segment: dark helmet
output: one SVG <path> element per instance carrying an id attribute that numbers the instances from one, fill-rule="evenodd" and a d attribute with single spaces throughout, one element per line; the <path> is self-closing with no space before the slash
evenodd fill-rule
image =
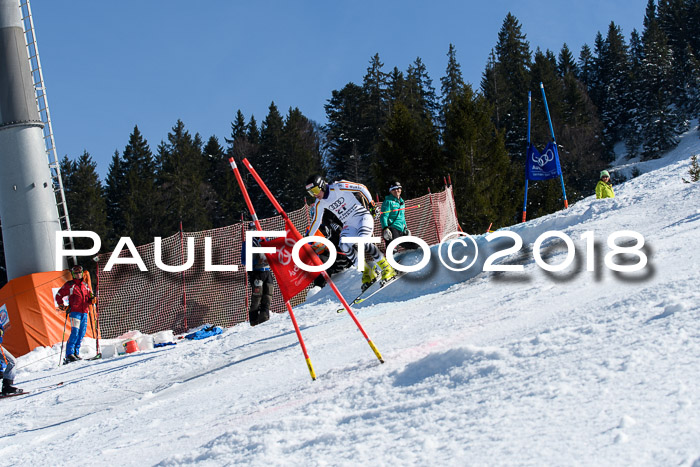
<path id="1" fill-rule="evenodd" d="M 321 191 L 326 191 L 328 186 L 324 179 L 319 175 L 315 174 L 310 176 L 307 180 L 306 185 L 306 190 L 313 198 Z"/>
<path id="2" fill-rule="evenodd" d="M 396 189 L 402 189 L 402 186 L 400 182 L 396 181 L 391 181 L 389 187 L 389 191 L 392 191 Z"/>
<path id="3" fill-rule="evenodd" d="M 82 266 L 78 265 L 71 267 L 71 274 L 73 278 L 77 278 L 75 277 L 79 275 L 82 277 L 82 275 L 84 271 Z"/>

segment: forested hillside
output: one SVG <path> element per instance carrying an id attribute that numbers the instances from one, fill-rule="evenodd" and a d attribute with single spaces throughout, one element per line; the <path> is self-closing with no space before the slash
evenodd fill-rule
<path id="1" fill-rule="evenodd" d="M 245 206 L 228 166 L 228 158 L 248 158 L 286 209 L 295 210 L 304 204 L 304 182 L 310 173 L 321 172 L 331 180 L 344 178 L 359 181 L 383 197 L 390 179 L 401 180 L 406 199 L 442 189 L 448 175 L 454 186 L 458 216 L 465 232 L 481 232 L 491 224 L 497 228 L 519 222 L 522 207 L 527 126 L 527 92 L 533 91 L 532 142 L 542 148 L 551 138 L 539 89 L 540 81 L 545 86 L 570 204 L 592 192 L 600 170 L 608 167 L 616 151 L 644 159 L 654 159 L 677 144 L 679 135 L 700 112 L 700 2 L 696 0 L 648 0 L 642 31 L 633 30 L 627 35 L 612 21 L 606 31 L 591 34 L 592 46 L 585 44 L 577 54 L 564 43 L 559 51 L 545 50 L 530 44 L 516 16 L 506 15 L 478 85 L 464 82 L 456 48 L 447 43 L 444 75 L 434 82 L 419 56 L 404 69 L 383 63 L 379 52 L 370 58 L 361 84 L 350 82 L 331 93 L 325 104 L 326 122 L 315 122 L 304 116 L 298 108 L 280 109 L 272 102 L 261 121 L 238 110 L 232 118 L 230 135 L 204 137 L 190 132 L 179 118 L 160 142 L 145 141 L 136 121 L 122 151 L 115 151 L 105 180 L 100 180 L 95 162 L 89 152 L 64 158 L 61 164 L 73 230 L 95 230 L 103 240 L 103 250 L 109 250 L 121 236 L 130 236 L 136 244 L 152 243 L 154 236 L 168 236 L 179 230 L 198 231 L 239 222 Z M 558 179 L 530 184 L 528 219 L 544 215 L 563 207 Z M 261 217 L 275 214 L 252 182 L 248 186 Z"/>

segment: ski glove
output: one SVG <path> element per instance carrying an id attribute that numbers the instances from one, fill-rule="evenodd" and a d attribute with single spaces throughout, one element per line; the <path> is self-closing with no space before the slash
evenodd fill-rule
<path id="1" fill-rule="evenodd" d="M 382 235 L 384 239 L 386 242 L 390 242 L 393 238 L 393 235 L 390 228 L 389 227 L 385 227 L 383 230 Z"/>
<path id="2" fill-rule="evenodd" d="M 376 204 L 373 202 L 371 202 L 368 209 L 369 209 L 369 211 L 372 216 L 372 217 L 376 217 L 377 209 Z"/>
<path id="3" fill-rule="evenodd" d="M 68 306 L 64 305 L 65 304 L 60 304 L 58 308 L 62 311 L 67 313 L 68 311 Z"/>

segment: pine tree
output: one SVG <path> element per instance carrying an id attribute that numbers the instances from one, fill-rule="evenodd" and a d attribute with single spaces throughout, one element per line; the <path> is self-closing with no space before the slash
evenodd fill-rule
<path id="1" fill-rule="evenodd" d="M 564 77 L 569 73 L 573 73 L 575 76 L 578 72 L 578 68 L 574 59 L 573 55 L 568 47 L 566 43 L 564 43 L 561 50 L 559 54 L 558 60 L 557 67 L 560 77 Z"/>
<path id="2" fill-rule="evenodd" d="M 380 59 L 379 54 L 375 54 L 370 61 L 370 64 L 363 79 L 363 92 L 365 96 L 362 109 L 362 131 L 360 147 L 367 147 L 367 153 L 359 152 L 358 172 L 359 178 L 352 180 L 371 187 L 376 185 L 372 176 L 371 167 L 376 164 L 378 148 L 381 137 L 381 131 L 389 113 L 388 84 L 388 75 L 382 69 L 384 65 Z"/>
<path id="3" fill-rule="evenodd" d="M 117 232 L 117 236 L 129 236 L 137 245 L 151 243 L 158 233 L 154 228 L 157 224 L 158 215 L 157 203 L 153 202 L 157 198 L 155 183 L 156 183 L 155 162 L 147 141 L 143 137 L 136 125 L 121 156 L 121 177 L 123 177 L 123 189 L 119 202 L 123 227 L 122 231 Z"/>
<path id="4" fill-rule="evenodd" d="M 283 183 L 282 192 L 278 202 L 287 210 L 295 210 L 302 206 L 305 193 L 304 187 L 309 174 L 320 173 L 321 167 L 320 139 L 315 127 L 309 119 L 302 114 L 298 108 L 290 109 L 284 123 L 282 136 L 283 158 L 282 162 L 283 170 L 279 173 Z"/>
<path id="5" fill-rule="evenodd" d="M 205 181 L 204 170 L 207 165 L 206 160 L 202 154 L 202 141 L 197 133 L 193 138 L 179 119 L 167 137 L 169 141 L 160 143 L 158 150 L 158 186 L 161 214 L 158 227 L 160 236 L 168 236 L 178 231 L 181 221 L 184 231 L 199 231 L 208 229 L 212 227 L 209 212 L 211 212 L 215 197 L 212 189 Z"/>
<path id="6" fill-rule="evenodd" d="M 70 171 L 66 171 L 67 176 L 63 178 L 67 205 L 71 223 L 71 230 L 88 230 L 94 232 L 103 240 L 107 238 L 109 229 L 107 217 L 107 207 L 102 184 L 97 173 L 97 165 L 86 150 L 76 162 L 72 162 Z M 92 247 L 92 240 L 81 238 L 75 238 L 75 249 L 86 249 Z M 94 262 L 89 258 L 83 258 L 80 262 L 86 269 L 95 272 Z"/>
<path id="7" fill-rule="evenodd" d="M 326 128 L 327 135 L 326 144 L 327 156 L 325 162 L 329 180 L 349 179 L 358 181 L 368 179 L 367 172 L 369 168 L 368 162 L 371 142 L 365 138 L 366 131 L 364 125 L 363 112 L 365 97 L 362 87 L 352 83 L 348 83 L 339 91 L 333 90 L 331 100 L 324 106 L 328 122 Z"/>
<path id="8" fill-rule="evenodd" d="M 126 198 L 127 189 L 127 185 L 122 164 L 122 160 L 118 151 L 114 152 L 105 181 L 106 210 L 108 222 L 113 227 L 109 233 L 109 237 L 105 243 L 111 246 L 115 246 L 119 238 L 126 230 L 126 224 L 122 207 L 122 200 Z"/>
<path id="9" fill-rule="evenodd" d="M 501 127 L 499 102 L 497 98 L 506 87 L 503 75 L 497 72 L 498 63 L 497 62 L 494 50 L 492 49 L 489 55 L 485 71 L 482 76 L 481 87 L 481 91 L 485 96 L 489 96 L 494 108 L 494 120 L 497 128 Z"/>
<path id="10" fill-rule="evenodd" d="M 404 102 L 398 101 L 393 104 L 393 110 L 382 132 L 382 137 L 378 150 L 378 157 L 375 168 L 376 190 L 381 193 L 387 193 L 386 187 L 393 180 L 400 180 L 407 194 L 412 192 L 415 196 L 425 193 L 430 187 L 434 188 L 438 186 L 444 168 L 438 142 L 437 132 L 426 110 L 420 113 L 410 110 Z"/>
<path id="11" fill-rule="evenodd" d="M 643 46 L 640 37 L 636 29 L 632 31 L 630 38 L 630 80 L 631 84 L 629 95 L 628 122 L 625 131 L 625 145 L 627 152 L 627 157 L 631 159 L 638 156 L 642 141 L 642 110 L 645 106 L 643 100 L 642 84 L 644 77 L 644 63 Z"/>
<path id="12" fill-rule="evenodd" d="M 215 198 L 210 215 L 212 224 L 215 228 L 227 226 L 240 221 L 240 213 L 244 207 L 240 189 L 237 184 L 228 159 L 228 155 L 215 136 L 211 136 L 202 150 L 208 165 L 208 169 L 204 179 L 211 187 L 215 194 Z"/>
<path id="13" fill-rule="evenodd" d="M 262 123 L 260 131 L 260 141 L 259 152 L 254 158 L 250 158 L 251 163 L 274 196 L 279 200 L 285 190 L 283 177 L 279 176 L 286 168 L 283 157 L 284 152 L 283 145 L 283 133 L 284 121 L 276 105 L 273 101 L 268 108 L 268 114 Z M 259 193 L 255 204 L 256 211 L 263 217 L 269 217 L 275 215 L 275 211 L 272 205 L 262 193 L 255 189 L 252 193 Z"/>
<path id="14" fill-rule="evenodd" d="M 688 118 L 693 114 L 695 103 L 694 98 L 699 94 L 694 77 L 693 61 L 700 58 L 700 50 L 692 47 L 693 40 L 700 37 L 698 22 L 691 22 L 694 9 L 700 9 L 698 0 L 659 0 L 656 19 L 658 26 L 665 35 L 670 49 L 673 63 L 672 72 L 672 99 L 679 117 L 683 119 Z"/>
<path id="15" fill-rule="evenodd" d="M 409 90 L 409 87 L 403 73 L 396 66 L 388 76 L 387 84 L 389 105 L 390 103 L 390 109 L 394 102 L 407 102 L 409 98 L 409 93 L 416 90 L 415 89 Z M 414 103 L 418 102 L 418 96 L 414 93 L 410 94 L 411 102 L 411 108 Z"/>
<path id="16" fill-rule="evenodd" d="M 678 136 L 683 130 L 685 124 L 679 116 L 673 103 L 673 60 L 666 36 L 655 19 L 651 19 L 644 31 L 642 36 L 644 59 L 642 87 L 642 99 L 644 103 L 644 111 L 642 115 L 641 128 L 643 140 L 643 155 L 645 159 L 660 157 L 660 153 L 676 146 L 679 142 Z"/>
<path id="17" fill-rule="evenodd" d="M 440 106 L 435 89 L 432 84 L 432 80 L 429 75 L 425 66 L 420 57 L 417 57 L 411 66 L 409 66 L 406 73 L 409 90 L 416 90 L 419 96 L 418 101 L 422 112 L 426 112 L 428 116 L 432 119 L 434 124 L 437 122 Z"/>
<path id="18" fill-rule="evenodd" d="M 588 90 L 594 78 L 593 76 L 594 70 L 594 58 L 590 48 L 587 44 L 584 44 L 581 49 L 579 57 L 576 77 L 583 83 L 587 90 Z"/>
<path id="19" fill-rule="evenodd" d="M 450 43 L 447 55 L 448 59 L 445 74 L 441 79 L 440 77 L 441 85 L 442 100 L 441 105 L 443 110 L 450 105 L 452 101 L 457 95 L 461 94 L 465 86 L 461 69 L 461 66 L 456 58 L 456 49 L 454 45 Z"/>
<path id="20" fill-rule="evenodd" d="M 489 102 L 493 103 L 498 110 L 497 127 L 505 130 L 505 145 L 512 160 L 524 161 L 524 149 L 526 145 L 527 121 L 527 94 L 530 82 L 529 72 L 531 61 L 529 45 L 518 20 L 512 14 L 508 13 L 498 34 L 498 42 L 495 49 L 497 59 L 494 69 L 494 73 L 499 76 L 495 79 L 503 86 L 498 89 L 497 94 L 492 93 L 495 89 L 488 87 L 484 87 L 482 82 L 482 91 Z"/>
<path id="21" fill-rule="evenodd" d="M 458 216 L 466 231 L 473 232 L 483 232 L 491 222 L 496 226 L 511 225 L 514 221 L 515 207 L 522 194 L 522 188 L 516 189 L 512 183 L 514 176 L 504 144 L 503 132 L 497 130 L 492 120 L 493 110 L 484 97 L 473 92 L 470 85 L 465 85 L 460 92 L 453 94 L 451 101 L 445 109 L 445 117 L 444 148 L 446 160 L 455 188 L 454 192 Z"/>
<path id="22" fill-rule="evenodd" d="M 694 154 L 691 158 L 691 163 L 688 172 L 690 180 L 682 179 L 684 183 L 692 183 L 700 181 L 700 166 L 698 163 L 698 156 Z"/>

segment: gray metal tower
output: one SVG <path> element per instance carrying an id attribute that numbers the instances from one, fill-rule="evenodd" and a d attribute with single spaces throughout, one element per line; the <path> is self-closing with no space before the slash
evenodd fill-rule
<path id="1" fill-rule="evenodd" d="M 47 157 L 48 137 L 53 150 L 53 136 L 50 130 L 50 123 L 32 25 L 25 33 L 22 11 L 27 12 L 24 18 L 31 26 L 31 16 L 27 0 L 23 0 L 21 7 L 18 0 L 0 0 L 0 214 L 7 270 L 8 280 L 33 273 L 55 270 L 56 244 L 55 233 L 62 230 L 60 217 L 67 219 L 64 196 L 56 159 L 50 166 Z M 59 216 L 60 208 L 64 208 L 65 216 Z M 56 198 L 56 192 L 60 197 L 58 204 Z M 41 109 L 42 99 L 45 108 Z M 38 80 L 33 77 L 38 73 Z"/>

